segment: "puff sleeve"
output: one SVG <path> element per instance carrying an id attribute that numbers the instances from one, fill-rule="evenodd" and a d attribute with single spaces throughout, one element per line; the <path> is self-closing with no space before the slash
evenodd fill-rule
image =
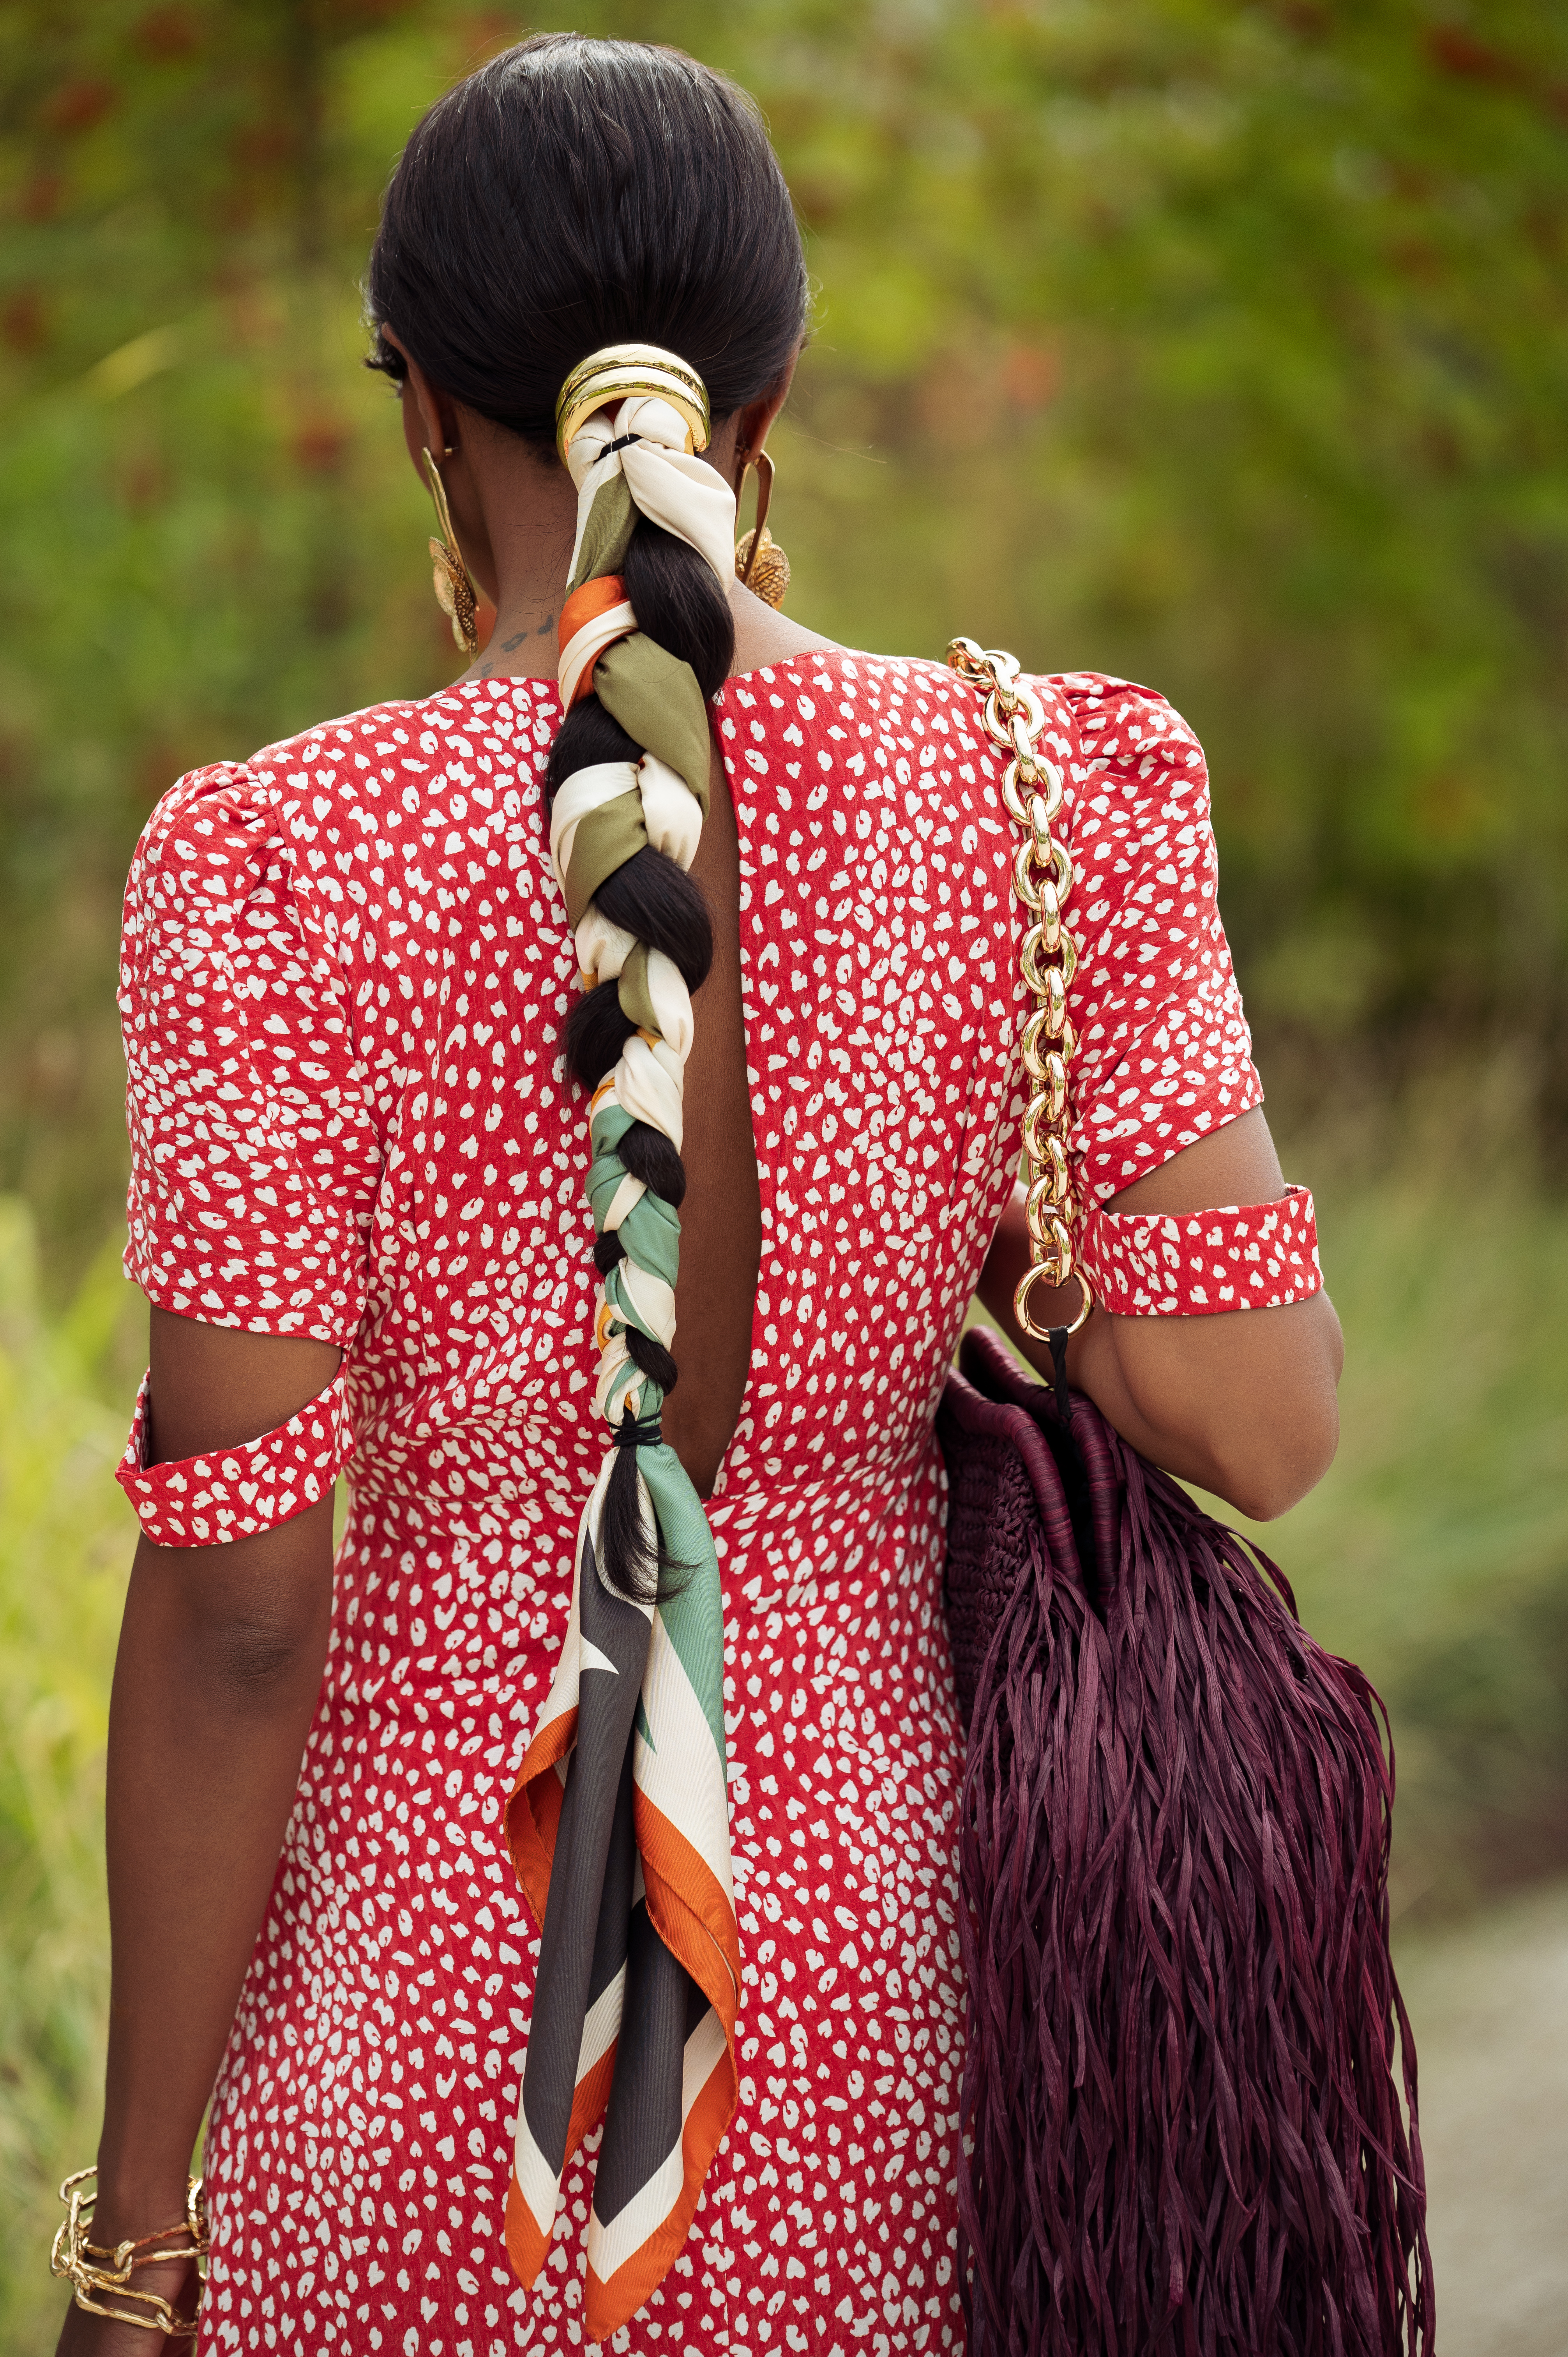
<path id="1" fill-rule="evenodd" d="M 1135 1179 L 1262 1103 L 1262 1092 L 1218 901 L 1218 869 L 1206 760 L 1195 734 L 1162 696 L 1126 682 L 1080 673 L 1059 682 L 1073 716 L 1077 752 L 1071 838 L 1081 963 L 1075 983 L 1074 1127 L 1069 1147 L 1083 1211 L 1079 1254 L 1101 1303 L 1125 1315 L 1196 1314 L 1294 1302 L 1322 1286 L 1312 1197 L 1294 1187 L 1279 1204 L 1223 1208 L 1189 1218 L 1111 1213 L 1104 1205 Z"/>
<path id="2" fill-rule="evenodd" d="M 343 972 L 295 871 L 300 856 L 266 782 L 242 765 L 221 765 L 184 778 L 157 806 L 136 850 L 125 895 L 120 1000 L 125 1053 L 131 1168 L 125 1269 L 156 1307 L 209 1324 L 349 1346 L 365 1308 L 367 1240 L 381 1162 Z M 147 1466 L 145 1384 L 119 1476 L 149 1536 L 160 1544 L 203 1545 L 273 1526 L 324 1495 L 353 1445 L 342 1368 L 325 1394 L 279 1431 L 215 1458 Z"/>
<path id="3" fill-rule="evenodd" d="M 362 1069 L 355 1054 L 349 985 L 293 874 L 298 855 L 267 788 L 243 765 L 220 765 L 183 779 L 155 811 L 135 853 L 125 898 L 120 1001 L 126 1060 L 131 1168 L 126 1269 L 156 1306 L 210 1324 L 348 1345 L 365 1306 L 366 1243 L 381 1161 Z"/>

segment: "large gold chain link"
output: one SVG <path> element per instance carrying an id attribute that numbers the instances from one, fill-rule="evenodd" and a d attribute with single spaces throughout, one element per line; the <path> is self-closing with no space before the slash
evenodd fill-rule
<path id="1" fill-rule="evenodd" d="M 1077 945 L 1062 919 L 1075 880 L 1068 848 L 1050 832 L 1065 799 L 1062 770 L 1036 748 L 1046 717 L 1040 700 L 1020 678 L 1020 666 L 1013 655 L 957 637 L 947 651 L 950 666 L 967 683 L 983 691 L 983 723 L 991 739 L 1008 759 L 1003 780 L 1003 800 L 1020 834 L 1012 860 L 1012 889 L 1030 920 L 1019 963 L 1035 1005 L 1022 1033 L 1022 1056 L 1033 1090 L 1024 1118 L 1023 1139 L 1031 1176 L 1025 1204 L 1032 1262 L 1015 1294 L 1015 1311 L 1023 1331 L 1043 1342 L 1051 1329 L 1034 1323 L 1028 1299 L 1036 1282 L 1058 1287 L 1076 1275 L 1083 1300 L 1068 1331 L 1079 1331 L 1093 1308 L 1090 1288 L 1076 1261 L 1073 1228 L 1076 1209 L 1068 1146 L 1071 1113 L 1069 1068 L 1077 1041 L 1066 1003 L 1078 963 Z"/>

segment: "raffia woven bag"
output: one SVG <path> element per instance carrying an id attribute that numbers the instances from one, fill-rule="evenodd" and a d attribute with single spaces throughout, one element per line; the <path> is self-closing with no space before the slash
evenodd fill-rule
<path id="1" fill-rule="evenodd" d="M 1022 1044 L 1035 1093 L 1025 1122 L 1033 1265 L 1018 1291 L 1020 1321 L 1052 1347 L 1056 1385 L 1036 1384 L 993 1334 L 970 1333 L 938 1416 L 950 1487 L 945 1602 L 968 1747 L 960 1824 L 961 1932 L 970 1991 L 959 2202 L 972 2353 L 990 2357 L 1427 2357 L 1434 2328 L 1412 2039 L 1389 1953 L 1387 1879 L 1394 1776 L 1385 1711 L 1362 1673 L 1313 1642 L 1282 1574 L 1122 1440 L 1064 1375 L 1067 1332 L 1029 1323 L 1030 1288 L 1073 1275 L 1069 992 L 1077 954 L 1062 916 L 1072 868 L 1051 827 L 1061 807 L 1060 779 L 1033 755 L 1041 710 L 1010 657 L 957 640 L 949 660 L 985 694 L 984 726 L 1009 757 L 1004 799 L 1020 837 L 1013 880 L 1031 916 L 1022 964 L 1033 1005 Z"/>

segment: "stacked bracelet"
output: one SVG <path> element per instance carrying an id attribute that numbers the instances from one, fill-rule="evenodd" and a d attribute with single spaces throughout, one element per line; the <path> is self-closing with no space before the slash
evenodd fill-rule
<path id="1" fill-rule="evenodd" d="M 59 2190 L 69 2213 L 57 2230 L 50 2253 L 51 2273 L 70 2282 L 76 2305 L 87 2312 L 157 2332 L 171 2340 L 192 2340 L 198 2332 L 200 2299 L 189 2319 L 181 2318 L 163 2296 L 134 2287 L 135 2271 L 165 2262 L 195 2258 L 199 2275 L 209 2244 L 202 2179 L 188 2179 L 185 2220 L 142 2238 L 128 2238 L 113 2246 L 95 2245 L 88 2237 L 97 2197 L 95 2167 L 67 2177 Z"/>

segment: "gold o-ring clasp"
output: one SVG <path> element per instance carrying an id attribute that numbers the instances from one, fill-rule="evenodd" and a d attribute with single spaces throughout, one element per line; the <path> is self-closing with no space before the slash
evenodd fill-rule
<path id="1" fill-rule="evenodd" d="M 1047 1265 L 1037 1263 L 1027 1270 L 1015 1289 L 1014 1298 L 1015 1316 L 1021 1329 L 1033 1340 L 1047 1342 L 1053 1328 L 1037 1326 L 1033 1321 L 1028 1308 L 1029 1296 L 1036 1282 L 1043 1277 L 1054 1285 L 1057 1281 Z M 1085 1326 L 1095 1305 L 1090 1287 L 1080 1269 L 1071 1268 L 1069 1273 L 1079 1284 L 1081 1298 L 1078 1313 L 1065 1329 L 1070 1339 Z"/>

